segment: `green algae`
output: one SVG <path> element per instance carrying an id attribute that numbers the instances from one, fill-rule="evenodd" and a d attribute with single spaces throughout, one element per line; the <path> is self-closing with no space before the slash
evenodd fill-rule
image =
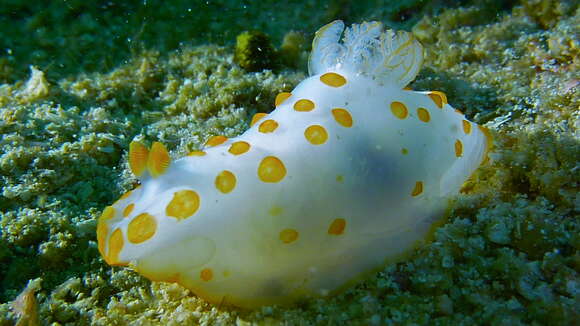
<path id="1" fill-rule="evenodd" d="M 491 163 L 477 172 L 469 189 L 457 198 L 447 223 L 438 228 L 431 243 L 417 250 L 407 261 L 389 266 L 334 298 L 303 301 L 292 307 L 266 307 L 253 311 L 210 305 L 176 284 L 153 283 L 126 269 L 108 267 L 99 257 L 95 241 L 96 218 L 100 210 L 135 184 L 127 168 L 127 144 L 135 138 L 164 142 L 175 159 L 200 146 L 212 135 L 236 136 L 245 130 L 253 113 L 270 111 L 276 92 L 291 90 L 305 75 L 303 70 L 249 73 L 233 64 L 234 47 L 208 46 L 182 46 L 178 51 L 144 50 L 99 72 L 69 70 L 70 76 L 55 73 L 43 63 L 31 69 L 32 57 L 19 58 L 26 68 L 0 62 L 1 71 L 25 71 L 0 88 L 0 264 L 0 325 L 13 325 L 18 318 L 9 304 L 26 286 L 29 279 L 42 278 L 36 297 L 42 322 L 81 325 L 141 324 L 164 325 L 224 324 L 437 324 L 571 324 L 577 316 L 580 229 L 578 219 L 580 208 L 578 158 L 580 154 L 578 56 L 580 9 L 565 1 L 568 9 L 530 10 L 536 1 L 524 2 L 497 15 L 498 5 L 491 2 L 465 8 L 443 9 L 435 15 L 414 15 L 398 24 L 408 24 L 427 49 L 425 66 L 412 88 L 444 90 L 451 104 L 491 129 L 496 143 Z M 372 14 L 350 13 L 350 18 L 391 20 L 416 7 L 412 2 L 399 8 L 382 9 Z M 314 17 L 298 14 L 311 33 L 328 21 L 316 21 L 325 15 L 340 16 L 330 8 Z M 284 25 L 268 31 L 275 41 L 296 27 Z M 233 41 L 237 33 L 224 32 Z"/>
<path id="2" fill-rule="evenodd" d="M 236 39 L 236 44 L 234 58 L 235 63 L 247 71 L 251 72 L 260 71 L 267 69 L 273 69 L 276 61 L 276 54 L 269 38 L 265 33 L 258 31 L 245 31 L 238 35 Z"/>

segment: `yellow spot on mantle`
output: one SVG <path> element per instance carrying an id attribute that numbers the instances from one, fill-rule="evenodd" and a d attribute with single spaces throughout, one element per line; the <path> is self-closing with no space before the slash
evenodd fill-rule
<path id="1" fill-rule="evenodd" d="M 201 270 L 200 274 L 200 278 L 204 281 L 209 281 L 213 279 L 213 273 L 212 269 L 208 268 L 204 268 L 206 269 Z"/>
<path id="2" fill-rule="evenodd" d="M 108 235 L 109 229 L 106 223 L 102 221 L 99 221 L 97 227 L 97 231 L 98 249 L 100 253 L 104 258 L 105 256 L 105 250 L 104 252 L 105 247 L 105 243 L 107 235 Z"/>
<path id="3" fill-rule="evenodd" d="M 180 220 L 187 218 L 191 216 L 199 209 L 200 205 L 200 197 L 195 191 L 191 190 L 182 190 L 174 193 L 174 195 L 172 199 L 166 208 L 166 215 L 172 217 L 176 218 Z"/>
<path id="4" fill-rule="evenodd" d="M 117 200 L 122 200 L 127 198 L 131 195 L 132 191 L 129 191 L 125 193 Z"/>
<path id="5" fill-rule="evenodd" d="M 395 117 L 396 117 L 400 119 L 405 119 L 408 115 L 408 110 L 406 106 L 402 103 L 397 101 L 395 101 L 391 103 L 391 111 Z"/>
<path id="6" fill-rule="evenodd" d="M 353 123 L 352 117 L 349 112 L 345 109 L 341 108 L 334 108 L 336 109 L 332 109 L 332 112 L 333 116 L 337 123 L 344 127 L 348 127 L 346 128 L 352 127 Z"/>
<path id="7" fill-rule="evenodd" d="M 439 108 L 443 108 L 444 105 L 448 103 L 446 95 L 442 92 L 438 91 L 433 91 L 428 94 L 428 95 L 431 99 Z"/>
<path id="8" fill-rule="evenodd" d="M 293 242 L 297 240 L 299 235 L 297 231 L 293 229 L 285 229 L 281 231 L 279 235 L 279 238 L 283 243 L 288 244 Z"/>
<path id="9" fill-rule="evenodd" d="M 471 124 L 470 122 L 466 120 L 462 120 L 462 124 L 463 130 L 465 134 L 470 134 L 471 132 Z"/>
<path id="10" fill-rule="evenodd" d="M 276 107 L 282 104 L 285 100 L 289 98 L 292 94 L 288 92 L 282 92 L 278 94 L 275 99 L 275 105 Z"/>
<path id="11" fill-rule="evenodd" d="M 187 156 L 205 156 L 207 152 L 201 151 L 197 150 L 199 151 L 193 151 L 187 154 Z"/>
<path id="12" fill-rule="evenodd" d="M 284 210 L 281 206 L 274 205 L 270 208 L 269 213 L 272 216 L 280 216 L 282 214 Z"/>
<path id="13" fill-rule="evenodd" d="M 345 219 L 341 218 L 336 218 L 330 225 L 327 232 L 330 235 L 339 235 L 343 234 L 346 226 L 346 222 Z"/>
<path id="14" fill-rule="evenodd" d="M 328 134 L 325 128 L 319 125 L 312 125 L 307 128 L 304 133 L 305 137 L 311 144 L 315 145 L 319 145 L 323 144 L 327 141 L 328 137 Z"/>
<path id="15" fill-rule="evenodd" d="M 252 118 L 252 119 L 250 123 L 250 127 L 251 127 L 256 124 L 256 123 L 267 115 L 266 113 L 256 113 Z"/>
<path id="16" fill-rule="evenodd" d="M 263 133 L 270 133 L 274 131 L 279 127 L 278 123 L 274 120 L 269 119 L 261 123 L 258 130 Z"/>
<path id="17" fill-rule="evenodd" d="M 234 155 L 240 155 L 247 152 L 250 148 L 250 144 L 244 141 L 237 141 L 232 144 L 229 149 L 228 152 Z"/>
<path id="18" fill-rule="evenodd" d="M 217 135 L 208 139 L 208 140 L 205 145 L 209 147 L 213 147 L 222 144 L 228 140 L 228 138 L 222 135 Z"/>
<path id="19" fill-rule="evenodd" d="M 127 230 L 127 237 L 130 243 L 138 244 L 144 242 L 153 237 L 156 232 L 157 228 L 157 222 L 155 218 L 151 215 L 147 213 L 141 213 L 134 218 L 128 225 Z"/>
<path id="20" fill-rule="evenodd" d="M 301 112 L 306 112 L 310 111 L 314 109 L 315 105 L 311 100 L 305 99 L 299 99 L 294 105 L 294 110 Z"/>
<path id="21" fill-rule="evenodd" d="M 461 141 L 457 139 L 454 145 L 455 155 L 457 157 L 461 157 L 463 154 L 463 145 Z"/>
<path id="22" fill-rule="evenodd" d="M 115 209 L 111 206 L 107 206 L 103 211 L 100 217 L 99 216 L 99 221 L 105 221 L 110 219 L 114 217 L 115 211 Z"/>
<path id="23" fill-rule="evenodd" d="M 418 108 L 417 111 L 417 113 L 419 120 L 426 123 L 430 121 L 430 114 L 428 110 L 424 108 Z"/>
<path id="24" fill-rule="evenodd" d="M 421 181 L 417 181 L 413 190 L 411 194 L 411 195 L 415 197 L 416 196 L 420 195 L 423 191 L 423 182 Z"/>
<path id="25" fill-rule="evenodd" d="M 215 180 L 215 185 L 217 189 L 221 192 L 225 194 L 229 193 L 235 188 L 236 184 L 236 179 L 235 175 L 231 172 L 226 170 L 222 170 L 218 175 Z"/>
<path id="26" fill-rule="evenodd" d="M 325 84 L 332 87 L 340 87 L 346 84 L 346 79 L 341 75 L 333 72 L 329 72 L 324 74 L 320 76 L 320 80 Z"/>
<path id="27" fill-rule="evenodd" d="M 282 161 L 276 157 L 272 156 L 266 156 L 261 162 L 258 168 L 258 176 L 261 181 L 269 183 L 275 183 L 281 181 L 285 177 L 286 173 L 286 169 Z"/>
<path id="28" fill-rule="evenodd" d="M 123 266 L 127 264 L 122 262 L 119 259 L 119 255 L 123 248 L 124 244 L 123 236 L 121 230 L 117 228 L 112 234 L 109 240 L 108 253 L 106 260 L 109 265 L 118 266 Z"/>
<path id="29" fill-rule="evenodd" d="M 132 203 L 128 205 L 127 205 L 123 211 L 123 217 L 126 217 L 130 215 L 133 210 L 136 204 Z"/>

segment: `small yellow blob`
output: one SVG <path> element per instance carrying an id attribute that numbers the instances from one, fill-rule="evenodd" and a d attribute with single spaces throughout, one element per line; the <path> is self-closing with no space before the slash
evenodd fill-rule
<path id="1" fill-rule="evenodd" d="M 325 128 L 319 125 L 312 125 L 307 128 L 304 133 L 305 137 L 311 144 L 315 145 L 319 145 L 323 144 L 327 141 L 328 137 L 328 134 Z"/>
<path id="2" fill-rule="evenodd" d="M 349 112 L 345 109 L 341 108 L 336 108 L 331 110 L 334 118 L 337 122 L 339 124 L 344 127 L 348 127 L 346 128 L 352 127 L 353 123 L 352 117 Z"/>
<path id="3" fill-rule="evenodd" d="M 462 123 L 463 130 L 465 134 L 470 134 L 471 132 L 471 123 L 469 121 L 465 120 L 463 120 Z"/>
<path id="4" fill-rule="evenodd" d="M 128 160 L 131 171 L 135 176 L 141 176 L 145 170 L 147 166 L 148 154 L 149 156 L 149 151 L 146 146 L 140 143 L 141 142 L 131 141 L 129 149 L 129 156 Z"/>
<path id="5" fill-rule="evenodd" d="M 127 205 L 123 211 L 123 217 L 126 217 L 130 215 L 135 206 L 134 203 L 130 203 L 132 204 Z"/>
<path id="6" fill-rule="evenodd" d="M 461 141 L 460 140 L 456 140 L 455 145 L 454 143 L 455 155 L 457 157 L 461 157 L 463 154 L 463 145 Z"/>
<path id="7" fill-rule="evenodd" d="M 114 217 L 115 213 L 115 209 L 111 206 L 107 206 L 103 211 L 99 218 L 99 222 L 108 220 Z"/>
<path id="8" fill-rule="evenodd" d="M 240 155 L 246 153 L 250 148 L 250 144 L 244 141 L 237 141 L 232 144 L 229 149 L 228 152 L 234 155 Z"/>
<path id="9" fill-rule="evenodd" d="M 340 87 L 346 84 L 346 79 L 341 75 L 336 73 L 330 72 L 331 73 L 326 73 L 320 76 L 320 80 L 325 84 L 332 87 Z"/>
<path id="10" fill-rule="evenodd" d="M 206 269 L 201 270 L 200 274 L 200 278 L 204 281 L 209 281 L 213 279 L 213 273 L 212 269 L 208 268 L 204 268 Z"/>
<path id="11" fill-rule="evenodd" d="M 448 103 L 446 95 L 442 92 L 437 91 L 433 91 L 428 94 L 428 95 L 431 99 L 439 108 L 443 108 L 444 105 Z"/>
<path id="12" fill-rule="evenodd" d="M 261 162 L 258 168 L 258 175 L 260 180 L 264 182 L 271 183 L 275 183 L 281 181 L 285 177 L 286 173 L 286 169 L 282 161 L 276 157 L 272 156 L 266 156 Z"/>
<path id="13" fill-rule="evenodd" d="M 278 123 L 274 120 L 269 119 L 261 123 L 258 130 L 263 133 L 270 133 L 274 131 L 279 127 Z"/>
<path id="14" fill-rule="evenodd" d="M 130 243 L 139 244 L 153 237 L 156 232 L 157 228 L 157 222 L 155 218 L 151 215 L 147 213 L 141 213 L 134 218 L 128 225 L 127 230 L 127 237 Z"/>
<path id="15" fill-rule="evenodd" d="M 266 116 L 268 115 L 265 113 L 256 113 L 252 118 L 251 122 L 250 123 L 250 127 L 254 126 L 257 122 Z"/>
<path id="16" fill-rule="evenodd" d="M 330 235 L 339 235 L 343 234 L 346 226 L 346 222 L 345 219 L 341 218 L 336 218 L 330 225 L 327 232 Z"/>
<path id="17" fill-rule="evenodd" d="M 424 108 L 418 108 L 417 111 L 417 113 L 419 120 L 426 123 L 430 121 L 430 114 L 428 110 Z"/>
<path id="18" fill-rule="evenodd" d="M 208 139 L 208 140 L 205 145 L 205 146 L 212 147 L 222 144 L 228 140 L 228 138 L 222 135 L 217 135 Z"/>
<path id="19" fill-rule="evenodd" d="M 123 248 L 124 242 L 122 232 L 118 227 L 112 234 L 109 240 L 108 250 L 107 263 L 111 265 L 119 266 L 126 265 L 123 263 L 119 260 L 119 255 Z"/>
<path id="20" fill-rule="evenodd" d="M 121 196 L 118 200 L 123 200 L 127 198 L 131 195 L 132 191 L 129 191 L 127 192 Z"/>
<path id="21" fill-rule="evenodd" d="M 149 172 L 153 178 L 155 178 L 161 175 L 166 171 L 170 164 L 170 158 L 169 154 L 167 150 L 163 144 L 159 142 L 154 142 L 149 153 L 147 163 L 147 167 Z"/>
<path id="22" fill-rule="evenodd" d="M 181 280 L 181 273 L 177 272 L 173 274 L 169 274 L 165 279 L 160 280 L 161 282 L 174 283 L 179 283 Z"/>
<path id="23" fill-rule="evenodd" d="M 172 199 L 166 208 L 166 215 L 172 217 L 176 218 L 180 220 L 187 218 L 191 216 L 199 209 L 200 205 L 200 200 L 199 196 L 196 191 L 190 190 L 181 190 L 174 193 L 174 195 Z"/>
<path id="24" fill-rule="evenodd" d="M 493 146 L 493 137 L 489 129 L 483 126 L 477 125 L 477 128 L 483 133 L 486 138 L 486 142 L 485 147 L 484 156 L 482 161 L 481 164 L 486 164 L 490 159 L 488 153 L 492 150 Z"/>
<path id="25" fill-rule="evenodd" d="M 235 175 L 231 172 L 226 170 L 224 170 L 218 174 L 215 180 L 215 185 L 218 190 L 223 193 L 226 194 L 230 192 L 235 188 L 236 184 L 236 179 Z"/>
<path id="26" fill-rule="evenodd" d="M 307 112 L 312 110 L 315 108 L 315 104 L 311 101 L 307 99 L 300 99 L 294 104 L 294 108 L 296 111 L 303 112 Z"/>
<path id="27" fill-rule="evenodd" d="M 274 205 L 270 208 L 269 213 L 272 216 L 280 216 L 282 214 L 284 210 L 281 206 Z"/>
<path id="28" fill-rule="evenodd" d="M 406 106 L 402 103 L 397 101 L 395 101 L 391 103 L 391 110 L 393 114 L 394 115 L 398 118 L 401 119 L 405 119 L 408 115 L 408 110 Z"/>
<path id="29" fill-rule="evenodd" d="M 97 231 L 98 249 L 102 256 L 106 258 L 105 251 L 105 243 L 106 237 L 109 231 L 109 229 L 106 223 L 102 221 L 99 221 L 97 227 Z"/>
<path id="30" fill-rule="evenodd" d="M 337 175 L 336 177 L 336 181 L 340 183 L 342 183 L 344 180 L 344 176 L 342 175 Z"/>
<path id="31" fill-rule="evenodd" d="M 299 235 L 299 234 L 296 230 L 292 229 L 283 229 L 279 234 L 279 239 L 284 243 L 288 244 L 293 242 L 297 240 Z"/>
<path id="32" fill-rule="evenodd" d="M 409 152 L 407 148 L 402 148 L 401 151 L 402 155 L 407 155 L 408 153 Z"/>
<path id="33" fill-rule="evenodd" d="M 416 196 L 420 195 L 423 191 L 423 182 L 421 181 L 417 181 L 414 188 L 412 192 L 412 196 Z"/>
<path id="34" fill-rule="evenodd" d="M 282 92 L 278 94 L 275 99 L 275 105 L 276 107 L 282 104 L 285 100 L 289 98 L 292 94 L 288 92 Z"/>
<path id="35" fill-rule="evenodd" d="M 199 151 L 193 151 L 187 154 L 187 156 L 205 156 L 207 152 L 201 151 L 197 150 Z"/>

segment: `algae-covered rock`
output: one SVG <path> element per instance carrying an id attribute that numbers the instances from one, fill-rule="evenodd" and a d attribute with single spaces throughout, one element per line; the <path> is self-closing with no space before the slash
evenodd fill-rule
<path id="1" fill-rule="evenodd" d="M 47 97 L 49 93 L 49 85 L 45 77 L 44 73 L 32 65 L 30 68 L 31 72 L 31 76 L 22 89 L 17 95 L 24 102 L 33 102 Z"/>
<path id="2" fill-rule="evenodd" d="M 563 18 L 575 12 L 578 7 L 578 2 L 573 0 L 525 0 L 527 1 L 520 1 L 526 13 L 543 28 L 550 28 L 557 24 Z"/>
<path id="3" fill-rule="evenodd" d="M 272 69 L 276 61 L 275 55 L 275 51 L 268 36 L 264 33 L 259 31 L 245 31 L 237 36 L 234 60 L 240 67 L 250 72 L 260 71 L 266 69 Z"/>
<path id="4" fill-rule="evenodd" d="M 294 31 L 290 31 L 285 34 L 281 45 L 278 53 L 280 57 L 280 61 L 287 67 L 298 68 L 305 66 L 306 60 L 305 52 L 308 43 L 303 33 L 298 32 Z"/>

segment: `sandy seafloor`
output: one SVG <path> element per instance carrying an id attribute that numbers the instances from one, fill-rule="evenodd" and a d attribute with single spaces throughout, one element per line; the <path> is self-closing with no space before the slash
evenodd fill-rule
<path id="1" fill-rule="evenodd" d="M 290 2 L 281 6 L 280 1 L 210 1 L 206 2 L 98 1 L 88 5 L 83 1 L 1 1 L 0 14 L 0 325 L 194 325 L 198 324 L 371 325 L 571 325 L 579 320 L 580 172 L 580 73 L 580 10 L 576 1 L 406 1 L 396 5 L 386 1 L 331 1 L 321 8 L 317 1 Z M 177 284 L 153 283 L 126 268 L 110 268 L 97 252 L 95 228 L 100 211 L 136 183 L 127 167 L 128 143 L 135 138 L 165 143 L 174 159 L 200 147 L 210 135 L 236 136 L 245 130 L 254 112 L 270 112 L 275 94 L 290 90 L 307 75 L 305 61 L 315 29 L 337 18 L 352 22 L 377 19 L 394 28 L 411 30 L 426 48 L 425 66 L 410 87 L 417 90 L 439 90 L 445 92 L 451 104 L 491 130 L 495 141 L 490 164 L 483 166 L 456 199 L 446 223 L 437 228 L 432 241 L 412 252 L 406 259 L 369 276 L 340 295 L 331 298 L 304 300 L 293 306 L 246 310 L 208 304 Z M 277 50 L 271 69 L 249 73 L 233 61 L 236 36 L 249 28 L 268 34 Z M 285 35 L 289 35 L 284 50 L 280 46 Z"/>

